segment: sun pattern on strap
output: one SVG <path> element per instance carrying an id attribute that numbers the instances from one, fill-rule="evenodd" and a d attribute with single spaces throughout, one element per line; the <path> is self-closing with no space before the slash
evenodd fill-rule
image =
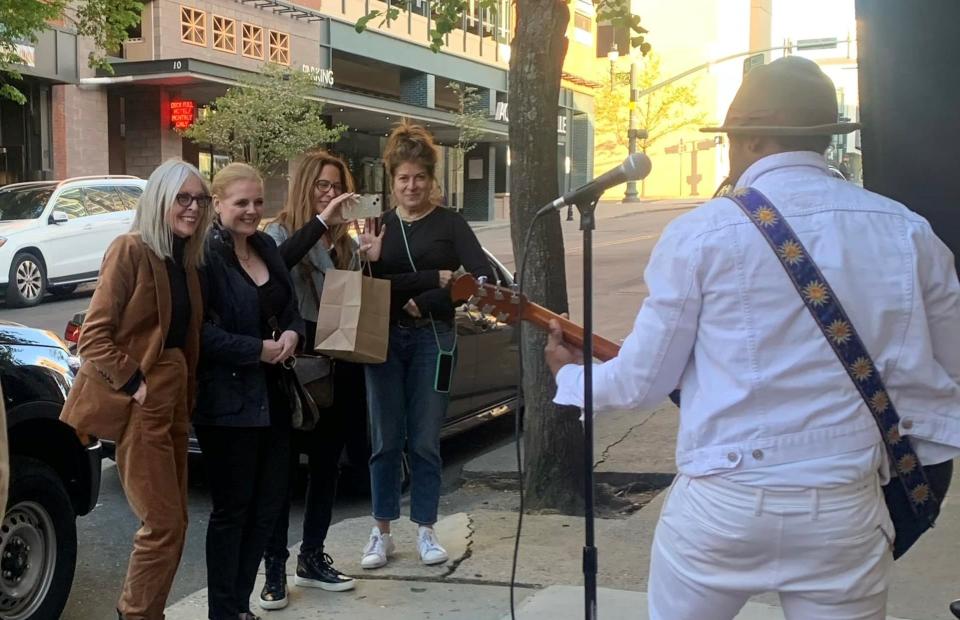
<path id="1" fill-rule="evenodd" d="M 848 343 L 852 336 L 852 331 L 850 325 L 845 321 L 839 319 L 834 321 L 833 321 L 827 329 L 829 336 L 834 343 L 841 345 Z"/>
<path id="2" fill-rule="evenodd" d="M 899 473 L 904 475 L 912 472 L 916 468 L 918 460 L 915 456 L 908 454 L 900 458 L 897 463 L 897 469 Z"/>
<path id="3" fill-rule="evenodd" d="M 805 304 L 873 414 L 894 470 L 917 516 L 932 524 L 938 505 L 930 488 L 926 475 L 910 441 L 903 441 L 899 430 L 900 419 L 885 389 L 882 379 L 864 345 L 829 285 L 782 214 L 759 192 L 750 188 L 738 188 L 728 197 L 734 200 L 764 236 L 803 299 Z"/>
<path id="4" fill-rule="evenodd" d="M 888 430 L 886 434 L 885 441 L 889 444 L 894 445 L 899 444 L 902 439 L 899 430 L 899 426 L 893 426 Z"/>
<path id="5" fill-rule="evenodd" d="M 864 357 L 858 357 L 853 363 L 850 368 L 851 373 L 857 381 L 862 382 L 870 378 L 873 372 L 872 368 L 872 364 L 870 360 Z"/>
<path id="6" fill-rule="evenodd" d="M 888 407 L 890 403 L 889 398 L 885 391 L 879 391 L 870 396 L 870 405 L 874 412 L 879 414 L 884 412 Z"/>
<path id="7" fill-rule="evenodd" d="M 910 492 L 911 499 L 915 505 L 922 505 L 930 499 L 931 495 L 929 485 L 925 483 L 922 483 L 914 487 Z"/>
<path id="8" fill-rule="evenodd" d="M 817 307 L 825 305 L 829 300 L 829 295 L 826 287 L 820 282 L 816 280 L 813 280 L 806 285 L 803 290 L 804 297 L 806 298 L 807 302 Z"/>
<path id="9" fill-rule="evenodd" d="M 776 212 L 772 209 L 763 207 L 756 211 L 755 218 L 759 224 L 765 227 L 773 226 L 777 223 L 778 219 Z"/>
<path id="10" fill-rule="evenodd" d="M 791 240 L 787 240 L 777 248 L 778 254 L 782 260 L 790 266 L 794 266 L 800 263 L 803 259 L 803 251 L 801 246 L 797 243 Z"/>

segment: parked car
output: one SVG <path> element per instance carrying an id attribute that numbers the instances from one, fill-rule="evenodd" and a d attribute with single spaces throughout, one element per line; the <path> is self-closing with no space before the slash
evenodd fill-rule
<path id="1" fill-rule="evenodd" d="M 517 391 L 518 371 L 518 331 L 512 326 L 500 321 L 496 317 L 462 306 L 456 312 L 456 324 L 458 332 L 458 358 L 450 393 L 450 404 L 440 437 L 453 435 L 495 418 L 518 410 L 520 406 Z M 65 328 L 64 337 L 72 351 L 76 350 L 85 313 L 80 311 L 70 319 Z M 486 252 L 499 285 L 509 287 L 513 284 L 513 276 L 491 253 Z M 200 447 L 192 435 L 189 448 L 192 454 L 200 454 Z M 104 442 L 105 455 L 112 459 L 114 447 L 110 442 Z M 360 465 L 354 461 L 363 460 L 355 452 L 350 459 L 353 465 Z M 349 445 L 366 444 L 366 440 L 354 440 Z"/>
<path id="2" fill-rule="evenodd" d="M 58 420 L 79 363 L 55 334 L 9 322 L 0 322 L 0 383 L 6 409 L 11 468 L 9 497 L 0 531 L 0 618 L 7 620 L 48 620 L 60 617 L 71 589 L 77 556 L 76 517 L 88 514 L 96 504 L 100 487 L 101 465 L 101 444 L 95 439 L 84 445 L 72 428 Z"/>
<path id="3" fill-rule="evenodd" d="M 59 181 L 44 181 L 12 184 L 0 188 L 0 288 L 9 306 L 18 307 L 40 304 L 47 292 L 57 295 L 70 294 L 79 284 L 97 279 L 103 255 L 114 238 L 130 229 L 136 205 L 146 183 L 135 176 L 78 177 Z"/>

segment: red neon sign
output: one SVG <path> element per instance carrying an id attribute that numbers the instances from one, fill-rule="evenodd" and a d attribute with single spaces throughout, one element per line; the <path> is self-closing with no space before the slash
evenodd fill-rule
<path id="1" fill-rule="evenodd" d="M 184 130 L 189 128 L 193 124 L 196 117 L 196 102 L 191 100 L 173 100 L 169 102 L 170 120 L 172 127 L 179 130 Z"/>

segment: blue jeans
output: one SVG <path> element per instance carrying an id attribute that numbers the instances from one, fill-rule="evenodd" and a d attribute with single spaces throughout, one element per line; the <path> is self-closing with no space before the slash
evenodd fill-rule
<path id="1" fill-rule="evenodd" d="M 400 518 L 401 462 L 405 440 L 411 469 L 411 520 L 422 525 L 433 525 L 436 521 L 440 494 L 442 465 L 439 441 L 441 427 L 447 411 L 449 396 L 434 389 L 438 353 L 437 340 L 432 327 L 402 327 L 393 325 L 390 329 L 387 359 L 382 364 L 366 365 L 366 379 L 372 448 L 370 463 L 373 511 L 373 518 L 383 521 L 391 521 Z M 454 344 L 453 326 L 440 322 L 435 322 L 441 348 L 448 351 Z"/>

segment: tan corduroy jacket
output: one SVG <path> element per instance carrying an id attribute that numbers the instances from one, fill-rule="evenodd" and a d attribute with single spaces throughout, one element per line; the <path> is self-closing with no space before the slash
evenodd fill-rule
<path id="1" fill-rule="evenodd" d="M 162 353 L 171 318 L 171 295 L 166 263 L 146 246 L 137 233 L 128 233 L 117 238 L 108 249 L 103 261 L 99 281 L 83 324 L 78 350 L 83 362 L 61 413 L 61 419 L 76 429 L 78 433 L 115 441 L 119 440 L 129 420 L 132 398 L 122 390 L 138 370 L 146 375 Z M 188 402 L 192 410 L 196 392 L 195 375 L 199 353 L 199 337 L 203 313 L 203 302 L 197 269 L 187 268 L 187 279 L 191 311 L 191 320 L 184 349 L 188 370 Z"/>

